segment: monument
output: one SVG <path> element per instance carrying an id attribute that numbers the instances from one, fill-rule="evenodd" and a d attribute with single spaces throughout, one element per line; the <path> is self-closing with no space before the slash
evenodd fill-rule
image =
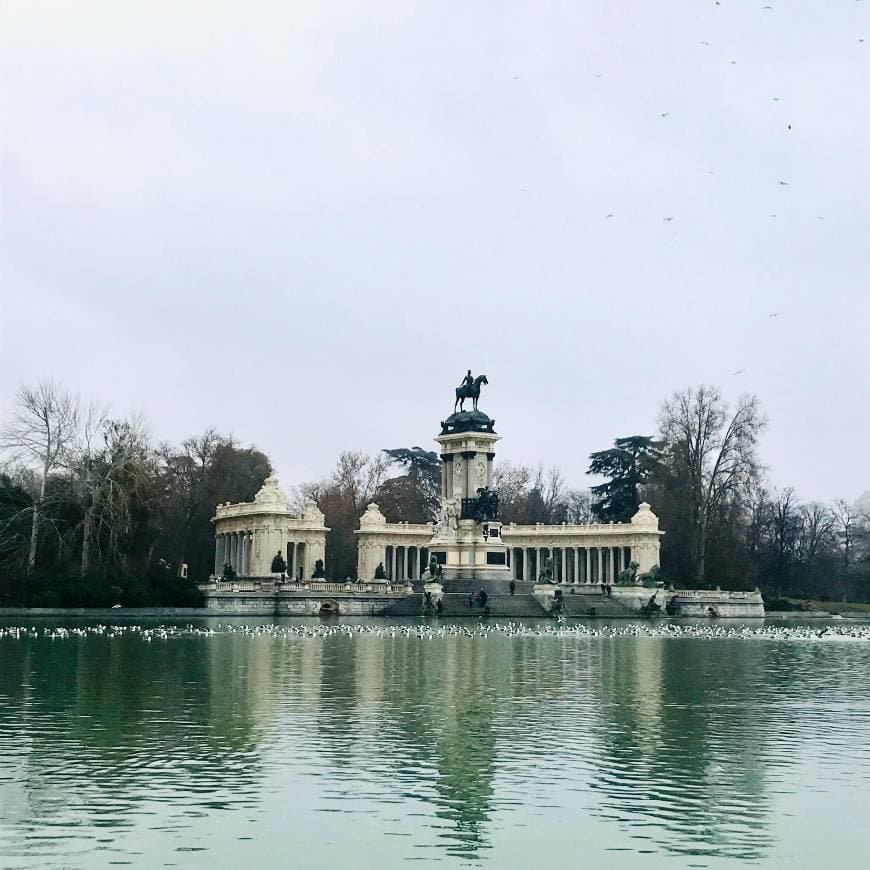
<path id="1" fill-rule="evenodd" d="M 439 517 L 428 549 L 441 567 L 441 581 L 447 591 L 458 591 L 468 584 L 456 581 L 503 581 L 505 588 L 510 580 L 507 548 L 501 536 L 502 525 L 498 517 L 498 497 L 491 489 L 495 444 L 500 439 L 494 428 L 494 420 L 478 409 L 482 386 L 489 383 L 485 374 L 473 378 L 470 369 L 457 389 L 454 413 L 441 422 L 441 432 L 435 439 L 439 445 L 442 467 Z M 469 398 L 474 403 L 471 411 L 464 410 L 464 403 Z"/>

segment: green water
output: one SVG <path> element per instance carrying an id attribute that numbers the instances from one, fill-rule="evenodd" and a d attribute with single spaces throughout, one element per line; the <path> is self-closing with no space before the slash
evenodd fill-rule
<path id="1" fill-rule="evenodd" d="M 870 840 L 870 642 L 859 640 L 511 636 L 502 634 L 421 638 L 379 633 L 303 637 L 280 631 L 253 634 L 240 630 L 162 637 L 133 632 L 51 638 L 35 621 L 38 636 L 0 637 L 0 867 L 99 867 L 122 864 L 146 867 L 394 867 L 409 862 L 506 868 L 629 867 L 866 867 Z"/>

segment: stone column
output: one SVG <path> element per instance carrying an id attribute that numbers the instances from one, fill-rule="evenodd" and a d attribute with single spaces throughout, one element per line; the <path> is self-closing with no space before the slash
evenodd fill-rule
<path id="1" fill-rule="evenodd" d="M 295 579 L 296 575 L 296 541 L 290 543 L 288 547 L 288 576 Z"/>
<path id="2" fill-rule="evenodd" d="M 574 551 L 574 566 L 573 583 L 580 583 L 580 562 L 579 558 L 580 548 L 575 546 Z"/>
<path id="3" fill-rule="evenodd" d="M 487 476 L 486 485 L 488 488 L 492 488 L 493 476 L 493 462 L 495 453 L 487 453 Z"/>
<path id="4" fill-rule="evenodd" d="M 614 549 L 611 545 L 608 548 L 608 560 L 609 564 L 608 571 L 608 581 L 612 584 L 615 580 L 614 565 L 615 565 L 614 558 Z"/>
<path id="5" fill-rule="evenodd" d="M 522 573 L 523 577 L 523 581 L 527 582 L 529 581 L 530 563 L 529 549 L 526 547 L 522 547 L 523 558 L 523 571 Z"/>
<path id="6" fill-rule="evenodd" d="M 597 578 L 596 578 L 599 583 L 603 582 L 603 550 L 600 546 L 596 547 L 597 553 Z"/>
<path id="7" fill-rule="evenodd" d="M 474 482 L 474 475 L 475 471 L 474 464 L 475 452 L 467 452 L 462 454 L 465 461 L 465 482 L 464 487 L 465 493 L 464 497 L 469 498 L 473 497 L 475 493 Z"/>
<path id="8" fill-rule="evenodd" d="M 239 568 L 238 572 L 240 576 L 247 576 L 246 567 L 246 535 L 244 531 L 239 534 Z"/>
<path id="9" fill-rule="evenodd" d="M 560 579 L 563 584 L 568 582 L 567 573 L 567 555 L 566 548 L 563 546 L 561 549 L 561 575 Z"/>
<path id="10" fill-rule="evenodd" d="M 395 583 L 397 582 L 396 567 L 396 559 L 397 555 L 396 551 L 397 549 L 395 545 L 392 545 L 391 549 L 390 562 L 390 566 L 389 575 L 391 582 Z"/>

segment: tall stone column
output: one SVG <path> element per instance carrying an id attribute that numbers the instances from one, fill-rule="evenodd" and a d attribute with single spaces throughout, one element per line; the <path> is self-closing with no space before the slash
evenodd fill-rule
<path id="1" fill-rule="evenodd" d="M 563 546 L 561 549 L 561 575 L 560 580 L 563 584 L 568 582 L 567 573 L 567 557 L 566 548 Z"/>
<path id="2" fill-rule="evenodd" d="M 530 559 L 529 550 L 525 545 L 522 549 L 523 569 L 523 581 L 527 582 L 529 581 L 530 565 Z"/>
<path id="3" fill-rule="evenodd" d="M 597 553 L 597 582 L 601 583 L 604 582 L 603 567 L 604 564 L 603 559 L 603 548 L 599 546 L 596 547 Z"/>
<path id="4" fill-rule="evenodd" d="M 580 583 L 580 560 L 579 556 L 580 552 L 580 548 L 575 546 L 574 551 L 574 566 L 573 583 Z"/>
<path id="5" fill-rule="evenodd" d="M 608 559 L 609 563 L 608 572 L 608 580 L 611 584 L 615 581 L 614 564 L 614 549 L 611 545 L 608 548 Z"/>
<path id="6" fill-rule="evenodd" d="M 493 464 L 495 453 L 491 452 L 487 454 L 487 480 L 486 484 L 487 488 L 492 488 L 493 484 Z"/>
<path id="7" fill-rule="evenodd" d="M 219 563 L 220 553 L 219 540 L 219 536 L 215 535 L 215 545 L 214 568 L 214 576 L 219 576 Z"/>

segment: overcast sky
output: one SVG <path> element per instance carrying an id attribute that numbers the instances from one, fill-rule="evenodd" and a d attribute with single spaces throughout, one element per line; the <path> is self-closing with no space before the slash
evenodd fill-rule
<path id="1" fill-rule="evenodd" d="M 622 435 L 655 432 L 659 405 L 672 391 L 703 382 L 718 385 L 731 402 L 743 391 L 757 393 L 770 420 L 761 450 L 773 486 L 794 485 L 804 499 L 854 498 L 870 487 L 870 100 L 870 0 L 713 1 L 439 2 L 53 2 L 0 0 L 2 295 L 0 311 L 0 416 L 8 415 L 17 384 L 52 375 L 83 395 L 110 401 L 115 412 L 144 411 L 156 440 L 179 440 L 212 425 L 268 452 L 286 486 L 328 474 L 340 450 L 431 444 L 466 368 L 490 377 L 480 407 L 496 419 L 500 459 L 559 465 L 573 485 L 586 485 L 587 456 Z"/>

